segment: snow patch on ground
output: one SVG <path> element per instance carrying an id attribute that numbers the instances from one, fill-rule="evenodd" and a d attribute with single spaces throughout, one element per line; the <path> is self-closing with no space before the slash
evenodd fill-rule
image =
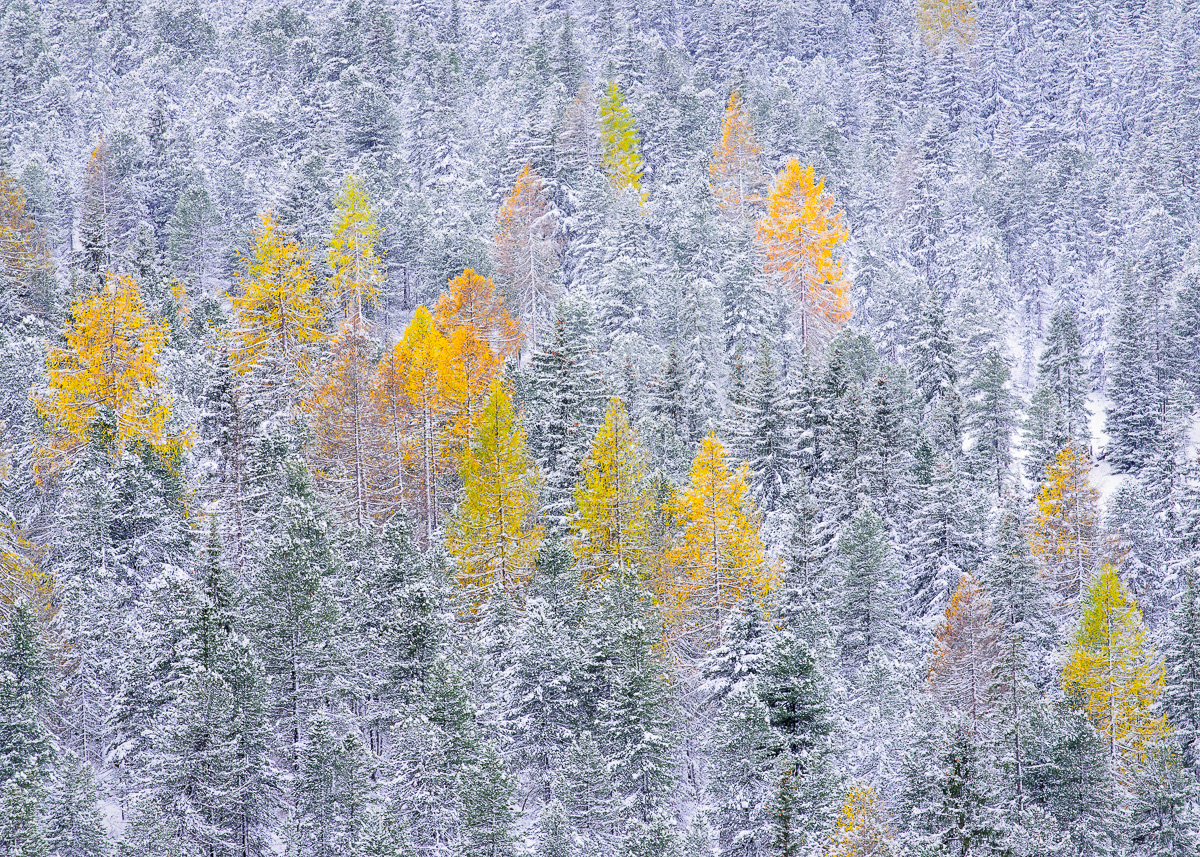
<path id="1" fill-rule="evenodd" d="M 100 802 L 100 809 L 109 839 L 113 841 L 119 841 L 124 834 L 126 826 L 122 809 L 118 801 L 111 798 L 103 798 Z"/>
<path id="2" fill-rule="evenodd" d="M 1101 508 L 1106 508 L 1111 498 L 1122 483 L 1124 475 L 1115 473 L 1107 460 L 1100 460 L 1107 452 L 1109 437 L 1105 429 L 1105 416 L 1112 402 L 1105 396 L 1098 393 L 1091 393 L 1088 398 L 1086 405 L 1089 415 L 1089 429 L 1091 436 L 1091 451 L 1096 464 L 1090 475 L 1090 482 L 1100 493 Z"/>

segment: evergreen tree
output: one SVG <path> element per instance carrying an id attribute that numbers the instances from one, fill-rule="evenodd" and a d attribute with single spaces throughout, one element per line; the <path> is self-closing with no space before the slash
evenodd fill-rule
<path id="1" fill-rule="evenodd" d="M 1037 382 L 1031 403 L 1026 428 L 1027 470 L 1034 479 L 1040 478 L 1045 467 L 1069 441 L 1085 446 L 1090 442 L 1089 413 L 1085 403 L 1090 388 L 1083 364 L 1083 350 L 1076 311 L 1070 304 L 1062 303 L 1054 311 L 1038 363 Z"/>
<path id="2" fill-rule="evenodd" d="M 41 637 L 42 631 L 35 612 L 28 604 L 18 602 L 10 612 L 0 652 L 0 805 L 0 849 L 17 857 L 38 857 L 46 853 L 47 842 L 42 820 L 43 805 L 47 796 L 53 757 L 50 735 L 43 722 L 50 689 L 51 670 Z"/>
<path id="3" fill-rule="evenodd" d="M 850 668 L 863 662 L 863 658 L 873 649 L 885 647 L 895 639 L 898 617 L 896 612 L 890 541 L 883 522 L 869 504 L 864 504 L 847 523 L 837 541 L 837 560 L 840 573 L 839 601 L 837 605 L 840 633 L 840 645 L 843 665 Z"/>

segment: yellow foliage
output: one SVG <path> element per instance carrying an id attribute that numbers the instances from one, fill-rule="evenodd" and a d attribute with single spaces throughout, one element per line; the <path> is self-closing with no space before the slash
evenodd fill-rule
<path id="1" fill-rule="evenodd" d="M 49 273 L 51 265 L 50 258 L 42 235 L 26 211 L 26 199 L 23 190 L 4 172 L 0 170 L 0 287 L 27 299 L 32 298 L 36 277 Z"/>
<path id="2" fill-rule="evenodd" d="M 734 225 L 749 221 L 754 215 L 754 209 L 762 203 L 766 180 L 766 175 L 761 160 L 761 148 L 755 136 L 751 117 L 744 107 L 739 93 L 735 90 L 731 95 L 722 120 L 721 138 L 714 150 L 709 168 L 714 196 L 726 219 Z"/>
<path id="3" fill-rule="evenodd" d="M 892 833 L 877 791 L 873 787 L 856 785 L 850 788 L 831 833 L 826 853 L 827 857 L 885 857 L 892 853 Z"/>
<path id="4" fill-rule="evenodd" d="M 640 201 L 644 202 L 649 194 L 641 191 L 641 182 L 644 170 L 640 140 L 635 119 L 626 104 L 618 83 L 613 79 L 599 99 L 599 119 L 602 149 L 602 165 L 612 185 L 618 192 L 628 190 L 637 194 Z"/>
<path id="5" fill-rule="evenodd" d="M 109 274 L 101 288 L 74 300 L 64 332 L 65 347 L 51 347 L 47 361 L 47 390 L 34 398 L 39 414 L 46 422 L 51 438 L 50 447 L 38 451 L 43 462 L 69 452 L 100 431 L 106 444 L 118 452 L 136 443 L 144 443 L 166 457 L 174 457 L 189 439 L 168 431 L 169 401 L 159 382 L 157 356 L 164 343 L 168 324 L 151 320 L 141 301 L 138 283 L 130 276 Z"/>
<path id="6" fill-rule="evenodd" d="M 260 223 L 253 233 L 254 244 L 245 275 L 237 277 L 241 293 L 231 298 L 237 319 L 235 361 L 240 370 L 247 371 L 269 354 L 282 359 L 286 370 L 297 369 L 303 374 L 307 373 L 309 360 L 306 346 L 323 341 L 324 316 L 320 298 L 315 291 L 315 277 L 308 254 L 285 231 L 270 212 L 260 215 Z"/>
<path id="7" fill-rule="evenodd" d="M 649 555 L 653 532 L 652 501 L 649 482 L 646 477 L 647 454 L 630 422 L 620 399 L 612 398 L 609 403 L 604 420 L 580 466 L 581 476 L 574 493 L 577 510 L 570 522 L 574 548 L 584 582 L 589 584 L 613 574 L 624 581 L 638 579 L 644 574 Z"/>
<path id="8" fill-rule="evenodd" d="M 464 491 L 447 530 L 447 548 L 458 563 L 457 580 L 473 612 L 495 590 L 513 591 L 527 581 L 532 573 L 534 559 L 542 538 L 542 527 L 534 522 L 541 483 L 540 473 L 528 450 L 523 429 L 514 412 L 511 400 L 499 380 L 493 380 L 475 440 L 464 453 L 462 467 Z"/>
<path id="9" fill-rule="evenodd" d="M 680 531 L 676 544 L 667 552 L 666 565 L 670 570 L 656 584 L 656 592 L 674 632 L 695 635 L 704 644 L 717 640 L 722 621 L 732 607 L 750 598 L 760 600 L 775 587 L 775 569 L 766 559 L 759 529 L 759 514 L 749 494 L 746 463 L 732 469 L 725 448 L 711 431 L 701 444 L 692 465 L 688 483 L 677 497 L 675 519 Z"/>
<path id="10" fill-rule="evenodd" d="M 943 620 L 937 628 L 933 649 L 929 685 L 945 706 L 968 716 L 974 726 L 993 701 L 993 674 L 999 655 L 999 627 L 990 617 L 991 600 L 970 574 L 965 574 L 952 595 Z"/>
<path id="11" fill-rule="evenodd" d="M 434 324 L 432 316 L 424 306 L 419 306 L 399 342 L 385 359 L 385 365 L 404 393 L 412 417 L 415 452 L 419 457 L 416 469 L 420 477 L 419 503 L 426 526 L 426 539 L 431 539 L 436 526 L 438 502 L 437 490 L 438 472 L 445 466 L 441 456 L 447 409 L 446 386 L 448 343 Z"/>
<path id="12" fill-rule="evenodd" d="M 848 282 L 844 274 L 842 246 L 848 239 L 848 232 L 843 222 L 843 212 L 834 210 L 834 199 L 824 189 L 824 179 L 815 179 L 813 166 L 803 167 L 792 157 L 776 176 L 768 195 L 767 215 L 759 221 L 757 235 L 766 255 L 764 270 L 794 296 L 800 318 L 802 341 L 807 349 L 818 340 L 825 340 L 852 315 Z"/>
<path id="13" fill-rule="evenodd" d="M 10 607 L 20 601 L 36 606 L 41 613 L 48 614 L 54 610 L 52 581 L 40 569 L 35 561 L 37 551 L 12 521 L 0 522 L 0 619 L 8 620 Z M 0 510 L 0 513 L 7 514 L 6 510 Z"/>
<path id="14" fill-rule="evenodd" d="M 931 50 L 939 50 L 947 40 L 961 50 L 965 50 L 977 42 L 979 27 L 975 16 L 977 9 L 975 0 L 918 0 L 916 11 L 917 22 L 927 47 Z"/>
<path id="15" fill-rule="evenodd" d="M 1168 737 L 1169 729 L 1162 714 L 1157 713 L 1157 703 L 1164 689 L 1165 675 L 1163 664 L 1148 639 L 1141 611 L 1111 564 L 1107 563 L 1088 585 L 1080 622 L 1070 642 L 1061 680 L 1068 697 L 1079 699 L 1087 714 L 1105 740 L 1113 773 L 1127 783 L 1153 744 Z"/>
<path id="16" fill-rule="evenodd" d="M 1095 566 L 1098 537 L 1098 492 L 1090 484 L 1088 476 L 1092 466 L 1088 451 L 1081 446 L 1069 444 L 1046 466 L 1045 475 L 1037 496 L 1037 507 L 1030 538 L 1031 550 L 1041 561 L 1044 573 L 1051 583 L 1062 606 L 1071 606 L 1080 598 Z"/>
<path id="17" fill-rule="evenodd" d="M 381 262 L 376 249 L 380 229 L 361 178 L 348 173 L 336 199 L 334 221 L 330 242 L 329 259 L 333 272 L 330 284 L 334 298 L 345 313 L 352 326 L 359 327 L 363 322 L 363 309 L 366 304 L 377 297 L 384 278 Z"/>

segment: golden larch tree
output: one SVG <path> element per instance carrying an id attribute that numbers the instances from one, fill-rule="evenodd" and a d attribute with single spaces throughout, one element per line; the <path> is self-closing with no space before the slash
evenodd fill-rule
<path id="1" fill-rule="evenodd" d="M 573 491 L 577 510 L 570 520 L 573 547 L 585 585 L 613 575 L 624 581 L 637 580 L 644 574 L 652 541 L 653 528 L 651 487 L 646 475 L 648 457 L 621 401 L 613 397 L 607 407 L 605 418 L 580 466 L 580 480 Z"/>
<path id="2" fill-rule="evenodd" d="M 762 151 L 755 135 L 751 116 L 745 108 L 739 93 L 735 89 L 731 94 L 722 120 L 720 140 L 714 150 L 709 167 L 713 193 L 724 219 L 731 225 L 738 226 L 752 221 L 757 215 L 757 210 L 763 202 L 767 183 L 767 175 L 762 163 Z"/>
<path id="3" fill-rule="evenodd" d="M 365 527 L 373 515 L 382 510 L 380 480 L 386 480 L 388 458 L 386 426 L 376 398 L 372 394 L 373 370 L 371 364 L 373 345 L 348 321 L 331 342 L 330 354 L 321 381 L 305 406 L 316 441 L 311 457 L 316 477 L 341 498 L 342 511 L 360 527 Z"/>
<path id="4" fill-rule="evenodd" d="M 253 246 L 245 274 L 236 278 L 240 293 L 231 298 L 236 318 L 234 359 L 238 370 L 247 371 L 268 357 L 279 360 L 286 374 L 306 373 L 309 367 L 311 345 L 324 340 L 324 314 L 320 298 L 315 289 L 315 276 L 308 253 L 286 231 L 270 212 L 262 214 L 253 235 Z"/>
<path id="5" fill-rule="evenodd" d="M 849 789 L 830 835 L 825 857 L 889 857 L 893 852 L 893 833 L 878 792 L 869 785 L 854 785 Z"/>
<path id="6" fill-rule="evenodd" d="M 452 422 L 450 435 L 457 451 L 467 447 L 493 379 L 498 376 L 504 359 L 517 353 L 522 336 L 522 326 L 509 312 L 503 298 L 496 289 L 492 280 L 468 269 L 449 282 L 449 289 L 441 295 L 434 309 L 434 319 L 446 342 L 443 371 L 443 386 Z"/>
<path id="7" fill-rule="evenodd" d="M 643 203 L 649 195 L 640 189 L 645 166 L 641 152 L 641 142 L 635 118 L 625 102 L 625 98 L 616 80 L 611 80 L 599 100 L 599 121 L 602 151 L 602 166 L 613 188 L 620 192 L 628 190 L 636 194 Z"/>
<path id="8" fill-rule="evenodd" d="M 46 292 L 52 265 L 44 237 L 27 212 L 26 197 L 20 186 L 0 169 L 0 288 L 5 294 L 14 296 L 24 305 L 21 309 L 31 309 L 35 303 L 40 304 L 39 310 L 49 303 Z M 35 294 L 40 291 L 44 293 L 35 301 Z"/>
<path id="9" fill-rule="evenodd" d="M 1099 532 L 1098 491 L 1090 484 L 1089 475 L 1093 467 L 1088 450 L 1080 444 L 1069 444 L 1046 466 L 1044 478 L 1038 492 L 1030 540 L 1031 550 L 1040 561 L 1045 575 L 1055 593 L 1060 614 L 1070 612 L 1082 596 L 1098 560 Z"/>
<path id="10" fill-rule="evenodd" d="M 515 183 L 498 210 L 492 248 L 497 274 L 508 287 L 515 300 L 519 314 L 523 317 L 531 348 L 536 348 L 539 333 L 546 328 L 554 305 L 558 254 L 553 239 L 556 227 L 544 180 L 527 164 L 519 174 Z"/>
<path id="11" fill-rule="evenodd" d="M 413 443 L 418 460 L 416 468 L 420 479 L 418 503 L 425 526 L 425 541 L 431 544 L 437 523 L 438 503 L 438 475 L 445 465 L 442 456 L 445 425 L 448 407 L 446 394 L 447 358 L 448 343 L 437 328 L 429 311 L 423 306 L 419 306 L 400 340 L 394 347 L 391 357 L 403 384 L 414 426 Z"/>
<path id="12" fill-rule="evenodd" d="M 747 465 L 732 466 L 725 447 L 711 431 L 703 440 L 693 462 L 687 485 L 680 491 L 676 502 L 675 523 L 680 531 L 665 560 L 669 570 L 655 586 L 673 632 L 693 635 L 702 646 L 717 640 L 723 620 L 731 608 L 750 599 L 759 601 L 774 588 L 774 568 L 767 562 L 759 529 L 760 515 L 749 493 Z"/>
<path id="13" fill-rule="evenodd" d="M 816 179 L 813 166 L 802 167 L 796 158 L 790 158 L 774 179 L 767 198 L 767 214 L 758 222 L 757 237 L 767 257 L 763 269 L 791 295 L 798 315 L 802 343 L 807 349 L 826 341 L 852 314 L 849 292 L 850 285 L 844 273 L 843 246 L 848 239 L 848 231 L 831 195 L 824 188 L 824 178 Z"/>
<path id="14" fill-rule="evenodd" d="M 952 595 L 944 617 L 937 628 L 933 648 L 928 686 L 945 708 L 962 714 L 970 720 L 973 731 L 977 734 L 979 721 L 995 701 L 992 687 L 1000 653 L 1000 626 L 991 619 L 991 600 L 972 575 L 964 574 Z"/>
<path id="15" fill-rule="evenodd" d="M 336 198 L 333 225 L 329 245 L 329 260 L 332 271 L 330 286 L 332 296 L 352 326 L 358 328 L 364 324 L 364 306 L 378 297 L 384 278 L 382 265 L 376 246 L 381 232 L 362 179 L 355 175 L 348 173 Z"/>
<path id="16" fill-rule="evenodd" d="M 47 388 L 35 396 L 35 404 L 47 427 L 51 444 L 38 452 L 43 463 L 70 452 L 99 432 L 108 446 L 117 453 L 139 443 L 147 445 L 160 454 L 172 458 L 190 440 L 186 434 L 172 433 L 169 427 L 170 400 L 159 379 L 158 357 L 168 331 L 166 322 L 152 320 L 143 306 L 137 281 L 128 275 L 108 274 L 102 286 L 72 302 L 62 347 L 51 347 L 47 359 Z"/>
<path id="17" fill-rule="evenodd" d="M 533 571 L 533 561 L 542 539 L 542 528 L 535 520 L 542 477 L 528 449 L 523 429 L 502 383 L 497 379 L 492 382 L 474 441 L 464 453 L 462 463 L 463 495 L 447 528 L 447 549 L 457 562 L 457 581 L 472 612 L 496 590 L 511 592 L 526 583 Z"/>
<path id="18" fill-rule="evenodd" d="M 384 349 L 372 375 L 370 390 L 373 406 L 381 421 L 383 440 L 386 452 L 379 484 L 380 514 L 388 518 L 406 505 L 406 492 L 411 486 L 408 476 L 411 470 L 412 440 L 417 431 L 418 423 L 408 393 L 408 365 L 405 353 L 397 344 Z"/>
<path id="19" fill-rule="evenodd" d="M 1110 772 L 1119 783 L 1128 786 L 1153 745 L 1169 737 L 1168 725 L 1157 707 L 1165 685 L 1165 666 L 1149 640 L 1142 613 L 1112 564 L 1106 563 L 1087 586 L 1081 618 L 1069 646 L 1061 678 L 1063 688 L 1068 697 L 1079 701 L 1104 740 L 1110 763 Z"/>
<path id="20" fill-rule="evenodd" d="M 977 8 L 975 0 L 917 0 L 916 15 L 919 29 L 927 47 L 933 51 L 940 51 L 948 47 L 954 47 L 966 51 L 978 40 L 979 28 L 976 16 Z"/>

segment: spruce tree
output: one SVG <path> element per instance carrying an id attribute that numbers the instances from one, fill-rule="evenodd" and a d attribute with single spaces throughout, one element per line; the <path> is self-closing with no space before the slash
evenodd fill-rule
<path id="1" fill-rule="evenodd" d="M 1086 400 L 1090 387 L 1083 361 L 1083 350 L 1075 307 L 1067 303 L 1060 303 L 1054 311 L 1038 363 L 1037 380 L 1026 425 L 1027 469 L 1033 478 L 1038 479 L 1047 463 L 1070 441 L 1085 445 L 1090 441 L 1089 416 Z"/>
<path id="2" fill-rule="evenodd" d="M 45 707 L 49 699 L 51 668 L 41 639 L 42 629 L 33 608 L 26 603 L 17 602 L 10 610 L 0 651 L 0 850 L 15 857 L 40 857 L 46 853 L 47 843 L 42 820 L 43 805 L 49 790 L 53 751 L 50 735 L 44 724 Z"/>

